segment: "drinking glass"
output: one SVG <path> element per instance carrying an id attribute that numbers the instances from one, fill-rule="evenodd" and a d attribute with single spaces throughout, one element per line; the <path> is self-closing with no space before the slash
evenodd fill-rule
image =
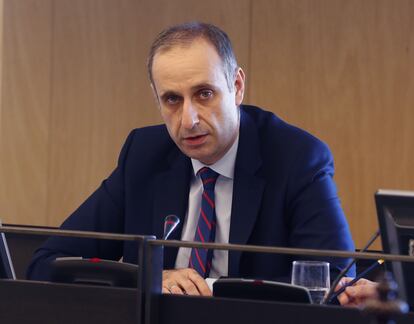
<path id="1" fill-rule="evenodd" d="M 322 302 L 325 295 L 328 291 L 330 287 L 330 279 L 329 264 L 328 262 L 314 261 L 293 261 L 293 264 L 291 282 L 292 284 L 302 286 L 308 289 L 312 299 L 312 303 L 316 304 L 320 304 Z"/>

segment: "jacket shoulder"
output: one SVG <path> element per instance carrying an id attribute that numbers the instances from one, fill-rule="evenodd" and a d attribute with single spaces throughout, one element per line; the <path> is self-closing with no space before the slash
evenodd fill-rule
<path id="1" fill-rule="evenodd" d="M 287 152 L 301 150 L 306 150 L 329 151 L 328 145 L 308 132 L 300 128 L 286 122 L 272 112 L 264 110 L 258 107 L 249 105 L 243 105 L 241 108 L 245 119 L 247 119 L 254 124 L 257 129 L 258 135 L 263 147 L 267 148 L 272 147 L 276 149 L 281 149 Z"/>

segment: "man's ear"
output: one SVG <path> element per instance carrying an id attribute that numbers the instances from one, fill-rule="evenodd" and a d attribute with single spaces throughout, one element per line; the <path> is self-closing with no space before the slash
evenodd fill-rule
<path id="1" fill-rule="evenodd" d="M 235 101 L 237 106 L 241 105 L 241 104 L 243 100 L 245 88 L 245 74 L 243 70 L 239 67 L 238 66 L 237 71 L 234 85 L 235 87 Z"/>

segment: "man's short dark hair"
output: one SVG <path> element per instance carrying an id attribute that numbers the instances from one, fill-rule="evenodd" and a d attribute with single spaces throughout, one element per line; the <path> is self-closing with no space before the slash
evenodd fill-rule
<path id="1" fill-rule="evenodd" d="M 173 26 L 161 32 L 154 41 L 150 49 L 147 64 L 148 73 L 151 83 L 154 84 L 152 69 L 154 57 L 158 52 L 166 51 L 175 46 L 185 45 L 189 45 L 196 39 L 201 38 L 213 45 L 221 59 L 224 73 L 230 90 L 232 90 L 235 77 L 238 65 L 234 54 L 230 39 L 225 32 L 216 26 L 207 23 L 195 22 L 191 22 Z"/>

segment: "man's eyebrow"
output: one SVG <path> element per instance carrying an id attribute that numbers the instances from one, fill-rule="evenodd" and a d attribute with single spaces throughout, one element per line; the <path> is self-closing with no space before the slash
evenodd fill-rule
<path id="1" fill-rule="evenodd" d="M 196 92 L 202 89 L 210 89 L 217 90 L 217 87 L 207 82 L 204 82 L 191 87 L 191 91 L 194 92 Z M 164 99 L 170 96 L 177 96 L 181 97 L 182 95 L 179 93 L 172 90 L 166 90 L 166 91 L 160 94 L 160 98 Z"/>
<path id="2" fill-rule="evenodd" d="M 196 91 L 206 88 L 212 89 L 216 89 L 217 88 L 213 85 L 207 82 L 202 82 L 204 83 L 201 83 L 192 87 L 192 91 Z"/>
<path id="3" fill-rule="evenodd" d="M 173 91 L 168 90 L 166 91 L 160 95 L 160 98 L 165 99 L 169 97 L 170 96 L 179 96 L 181 95 Z"/>

